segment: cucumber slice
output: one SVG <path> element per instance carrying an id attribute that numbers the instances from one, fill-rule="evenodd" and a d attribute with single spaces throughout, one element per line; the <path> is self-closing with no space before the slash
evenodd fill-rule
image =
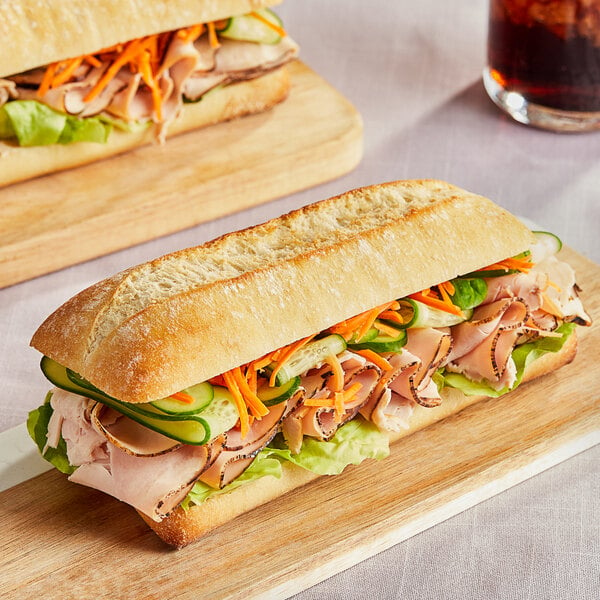
<path id="1" fill-rule="evenodd" d="M 172 397 L 168 397 L 151 402 L 150 404 L 156 408 L 167 414 L 186 415 L 195 414 L 204 410 L 211 402 L 214 396 L 214 390 L 212 385 L 207 382 L 202 382 L 181 391 L 190 396 L 194 400 L 191 402 L 186 402 Z"/>
<path id="2" fill-rule="evenodd" d="M 464 316 L 455 315 L 429 306 L 423 303 L 410 298 L 400 300 L 400 312 L 405 320 L 403 327 L 407 328 L 442 327 L 446 327 L 455 325 L 471 318 L 474 309 L 463 309 L 462 311 Z"/>
<path id="3" fill-rule="evenodd" d="M 219 35 L 224 38 L 245 41 L 268 44 L 275 44 L 279 42 L 282 37 L 276 29 L 270 27 L 260 20 L 250 14 L 230 18 L 228 22 L 223 29 L 219 31 Z M 280 18 L 272 11 L 266 8 L 255 10 L 262 17 L 272 23 L 278 28 L 282 28 L 283 24 Z"/>
<path id="4" fill-rule="evenodd" d="M 346 349 L 347 345 L 345 341 L 340 335 L 333 334 L 323 338 L 309 342 L 294 353 L 278 372 L 276 378 L 277 385 L 281 386 L 293 378 L 304 373 L 322 363 L 329 356 L 334 355 L 338 355 Z M 277 367 L 277 363 L 272 363 L 266 367 L 267 372 L 271 372 Z"/>
<path id="5" fill-rule="evenodd" d="M 170 415 L 164 413 L 150 403 L 131 404 L 120 401 L 109 396 L 73 372 L 44 355 L 41 362 L 41 368 L 46 377 L 56 386 L 70 392 L 101 402 L 137 422 L 168 437 L 189 445 L 202 445 L 234 426 L 239 418 L 234 401 L 227 390 L 218 396 L 215 390 L 213 401 L 202 411 L 202 415 Z"/>
<path id="6" fill-rule="evenodd" d="M 550 256 L 557 254 L 562 248 L 562 242 L 559 237 L 552 233 L 544 231 L 532 231 L 536 239 L 537 243 L 531 247 L 531 260 L 536 263 L 541 261 Z"/>
<path id="7" fill-rule="evenodd" d="M 213 389 L 214 393 L 211 403 L 201 412 L 201 417 L 206 423 L 211 434 L 211 439 L 229 430 L 237 424 L 239 417 L 237 407 L 232 395 L 227 388 L 215 385 Z"/>
<path id="8" fill-rule="evenodd" d="M 348 347 L 355 350 L 368 349 L 381 353 L 386 352 L 400 352 L 402 348 L 406 343 L 407 337 L 405 329 L 398 329 L 398 336 L 392 336 L 383 334 L 374 326 L 370 332 L 374 331 L 376 335 L 368 335 L 363 337 L 360 342 L 349 342 Z"/>
<path id="9" fill-rule="evenodd" d="M 358 343 L 362 343 L 371 341 L 376 338 L 379 334 L 379 332 L 376 328 L 372 327 L 358 340 L 354 337 L 348 342 L 348 345 L 354 345 Z"/>
<path id="10" fill-rule="evenodd" d="M 258 398 L 262 401 L 265 406 L 272 406 L 288 400 L 296 391 L 299 388 L 301 380 L 299 376 L 296 376 L 280 386 L 272 387 L 265 385 L 259 388 L 257 392 Z"/>

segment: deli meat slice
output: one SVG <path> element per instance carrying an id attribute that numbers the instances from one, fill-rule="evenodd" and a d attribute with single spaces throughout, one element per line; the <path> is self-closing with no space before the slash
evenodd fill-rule
<path id="1" fill-rule="evenodd" d="M 452 333 L 455 344 L 450 356 L 450 361 L 446 367 L 448 371 L 460 373 L 475 381 L 486 380 L 495 390 L 514 385 L 516 374 L 516 369 L 511 353 L 518 340 L 529 317 L 528 307 L 521 298 L 514 297 L 500 300 L 478 307 L 474 312 L 471 320 L 452 327 Z"/>
<path id="2" fill-rule="evenodd" d="M 55 424 L 48 426 L 51 431 L 58 423 L 66 443 L 69 462 L 78 468 L 68 477 L 71 481 L 97 489 L 131 505 L 158 522 L 174 509 L 187 494 L 206 466 L 209 455 L 208 446 L 195 446 L 183 445 L 170 452 L 156 456 L 143 457 L 130 455 L 106 440 L 104 436 L 95 430 L 90 419 L 90 411 L 96 403 L 83 397 L 60 390 L 54 390 L 50 404 L 54 411 L 50 421 L 55 420 Z"/>
<path id="3" fill-rule="evenodd" d="M 422 328 L 409 331 L 407 344 L 400 353 L 385 356 L 392 368 L 383 374 L 369 401 L 361 409 L 361 414 L 375 423 L 381 430 L 397 431 L 409 428 L 409 420 L 417 403 L 428 408 L 438 406 L 441 402 L 439 391 L 432 379 L 433 373 L 446 363 L 453 342 L 447 329 Z"/>

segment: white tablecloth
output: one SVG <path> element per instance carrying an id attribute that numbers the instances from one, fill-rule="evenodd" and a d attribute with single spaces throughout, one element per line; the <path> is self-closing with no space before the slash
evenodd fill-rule
<path id="1" fill-rule="evenodd" d="M 362 185 L 401 178 L 440 178 L 488 196 L 515 213 L 524 216 L 559 235 L 565 243 L 600 263 L 600 133 L 557 135 L 524 127 L 501 115 L 486 96 L 481 83 L 487 22 L 487 3 L 480 0 L 435 1 L 288 0 L 279 10 L 290 33 L 302 46 L 302 59 L 348 97 L 363 115 L 365 131 L 365 157 L 357 169 L 342 178 L 280 200 L 0 291 L 0 432 L 24 421 L 28 410 L 40 404 L 47 387 L 38 369 L 39 355 L 27 346 L 32 332 L 48 313 L 80 289 L 121 269 L 178 248 L 200 243 L 223 233 L 259 222 L 310 202 Z M 486 502 L 298 595 L 298 599 L 342 598 L 488 598 L 593 599 L 600 597 L 600 447 L 596 447 Z"/>

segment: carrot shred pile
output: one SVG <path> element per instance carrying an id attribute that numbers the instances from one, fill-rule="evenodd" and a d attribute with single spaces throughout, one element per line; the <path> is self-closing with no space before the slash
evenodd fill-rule
<path id="1" fill-rule="evenodd" d="M 456 315 L 461 317 L 464 316 L 462 310 L 457 306 L 453 304 L 449 294 L 447 284 L 453 285 L 449 282 L 444 283 L 436 286 L 438 291 L 432 288 L 428 288 L 420 292 L 415 293 L 408 296 L 410 298 L 433 308 Z"/>
<path id="2" fill-rule="evenodd" d="M 529 272 L 534 265 L 528 257 L 523 258 L 508 258 L 478 270 L 478 271 L 499 270 L 509 271 L 514 270 L 525 273 Z"/>
<path id="3" fill-rule="evenodd" d="M 389 311 L 393 311 L 399 309 L 399 304 L 396 300 L 379 306 L 343 321 L 331 327 L 328 331 L 342 336 L 347 342 L 354 337 L 358 343 L 372 327 L 379 316 Z M 396 331 L 394 335 L 399 335 Z"/>

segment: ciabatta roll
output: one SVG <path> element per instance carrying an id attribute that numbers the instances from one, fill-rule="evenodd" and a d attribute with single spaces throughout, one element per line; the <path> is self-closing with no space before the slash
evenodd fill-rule
<path id="1" fill-rule="evenodd" d="M 363 188 L 314 204 L 268 222 L 124 271 L 79 293 L 50 316 L 33 336 L 32 345 L 45 355 L 41 369 L 57 387 L 42 409 L 31 417 L 30 430 L 46 458 L 57 460 L 74 481 L 95 487 L 133 505 L 166 542 L 181 547 L 229 519 L 322 475 L 341 471 L 349 463 L 382 456 L 388 444 L 488 396 L 499 396 L 572 360 L 576 351 L 575 326 L 591 323 L 578 296 L 573 270 L 556 256 L 561 243 L 548 232 L 533 233 L 517 219 L 487 199 L 437 180 L 395 182 Z M 352 448 L 354 440 L 370 440 L 363 454 L 342 460 L 332 449 L 342 437 Z M 152 491 L 140 498 L 146 480 L 156 482 Z M 86 433 L 72 437 L 73 426 Z M 259 471 L 266 464 L 277 472 Z"/>

